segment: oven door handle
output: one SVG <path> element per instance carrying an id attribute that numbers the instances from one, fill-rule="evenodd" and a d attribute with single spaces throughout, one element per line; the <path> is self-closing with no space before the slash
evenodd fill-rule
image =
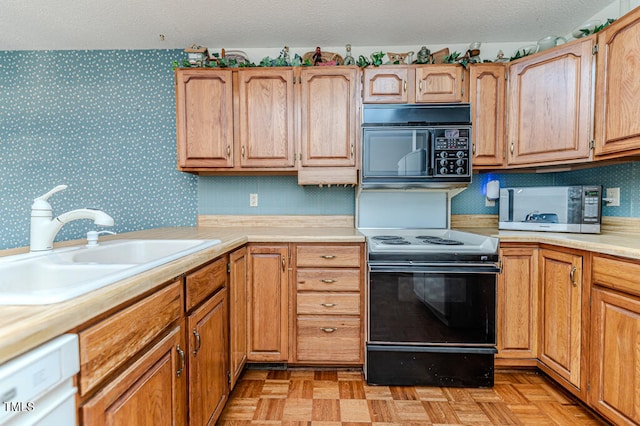
<path id="1" fill-rule="evenodd" d="M 440 264 L 425 264 L 413 263 L 391 264 L 373 264 L 369 263 L 369 272 L 394 273 L 436 273 L 459 274 L 496 274 L 501 272 L 500 267 L 496 264 L 466 264 L 462 265 Z"/>

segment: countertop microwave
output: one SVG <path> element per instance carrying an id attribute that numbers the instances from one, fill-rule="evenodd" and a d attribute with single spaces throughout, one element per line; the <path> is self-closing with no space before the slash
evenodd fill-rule
<path id="1" fill-rule="evenodd" d="M 600 233 L 602 197 L 602 187 L 595 185 L 586 185 L 584 186 L 553 186 L 531 187 L 508 187 L 500 189 L 499 206 L 499 229 L 537 231 L 587 233 Z"/>

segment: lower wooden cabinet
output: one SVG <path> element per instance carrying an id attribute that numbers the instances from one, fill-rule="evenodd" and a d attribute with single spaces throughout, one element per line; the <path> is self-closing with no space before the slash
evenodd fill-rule
<path id="1" fill-rule="evenodd" d="M 227 302 L 227 288 L 223 288 L 187 317 L 187 329 L 190 335 L 188 347 L 189 407 L 189 425 L 193 426 L 214 424 L 221 413 L 229 395 L 228 377 Z"/>
<path id="2" fill-rule="evenodd" d="M 186 379 L 183 329 L 178 326 L 170 330 L 161 340 L 146 351 L 128 368 L 115 378 L 86 403 L 82 407 L 82 424 L 89 426 L 124 425 L 145 425 L 172 426 L 186 424 L 185 408 L 186 394 Z"/>
<path id="3" fill-rule="evenodd" d="M 583 326 L 586 322 L 583 318 L 583 256 L 572 251 L 565 251 L 543 248 L 540 253 L 541 269 L 541 279 L 540 312 L 541 320 L 539 357 L 541 369 L 560 382 L 565 382 L 567 389 L 582 396 L 586 390 L 586 378 L 583 372 L 584 365 L 583 352 L 586 348 L 582 341 L 586 334 L 583 333 Z"/>
<path id="4" fill-rule="evenodd" d="M 346 365 L 361 365 L 363 361 L 363 352 L 364 340 L 363 335 L 364 301 L 362 285 L 364 281 L 362 264 L 364 256 L 362 244 L 331 245 L 327 244 L 298 244 L 295 249 L 296 269 L 295 289 L 290 290 L 295 308 L 294 348 L 291 361 L 299 364 Z"/>
<path id="5" fill-rule="evenodd" d="M 497 304 L 497 346 L 496 365 L 503 366 L 520 366 L 529 365 L 533 366 L 537 365 L 539 292 L 538 251 L 537 245 L 532 246 L 512 245 L 503 245 L 500 251 L 502 270 L 498 277 Z"/>
<path id="6" fill-rule="evenodd" d="M 636 425 L 640 423 L 640 288 L 637 281 L 640 276 L 640 262 L 606 257 L 594 256 L 592 265 L 593 279 L 591 318 L 590 381 L 589 404 L 595 409 L 617 425 Z"/>
<path id="7" fill-rule="evenodd" d="M 247 253 L 247 249 L 244 247 L 232 252 L 229 256 L 229 329 L 229 366 L 230 376 L 229 381 L 230 391 L 234 388 L 242 372 L 247 360 Z"/>
<path id="8" fill-rule="evenodd" d="M 247 258 L 248 284 L 247 301 L 248 311 L 247 334 L 248 338 L 247 347 L 247 360 L 259 362 L 288 362 L 289 325 L 288 306 L 288 264 L 289 252 L 288 245 L 273 245 L 249 244 Z"/>

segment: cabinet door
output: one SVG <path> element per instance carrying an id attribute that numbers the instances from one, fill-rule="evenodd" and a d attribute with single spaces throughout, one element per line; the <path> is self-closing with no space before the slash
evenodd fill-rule
<path id="1" fill-rule="evenodd" d="M 592 84 L 593 57 L 592 53 L 593 37 L 589 37 L 513 62 L 509 67 L 508 112 L 508 122 L 507 141 L 509 147 L 508 164 L 516 166 L 528 166 L 586 161 L 590 159 L 591 122 L 592 116 Z"/>
<path id="2" fill-rule="evenodd" d="M 233 167 L 233 115 L 232 70 L 202 70 L 178 69 L 175 74 L 176 84 L 176 125 L 177 133 L 178 165 L 183 168 L 196 167 Z"/>
<path id="3" fill-rule="evenodd" d="M 341 166 L 354 167 L 356 163 L 356 146 L 359 128 L 358 121 L 358 69 L 354 67 L 317 67 L 301 69 L 301 127 L 302 135 L 301 142 L 302 166 Z"/>
<path id="4" fill-rule="evenodd" d="M 538 298 L 539 290 L 538 267 L 538 248 L 526 247 L 506 247 L 501 250 L 502 271 L 498 276 L 497 307 L 497 341 L 498 351 L 497 358 L 510 359 L 508 358 L 536 360 L 537 356 L 538 324 Z M 515 361 L 513 365 L 519 365 Z"/>
<path id="5" fill-rule="evenodd" d="M 145 425 L 172 426 L 186 424 L 185 406 L 186 398 L 186 378 L 183 328 L 175 327 L 161 340 L 144 353 L 139 359 L 102 389 L 81 408 L 83 424 L 94 426 L 119 425 Z"/>
<path id="6" fill-rule="evenodd" d="M 420 103 L 459 102 L 466 101 L 468 92 L 466 92 L 464 86 L 465 68 L 460 65 L 450 64 L 442 64 L 440 65 L 428 65 L 415 68 L 415 84 L 416 102 Z"/>
<path id="7" fill-rule="evenodd" d="M 294 109 L 293 68 L 275 69 L 243 69 L 238 72 L 239 98 L 239 119 L 240 167 L 290 168 L 294 166 Z"/>
<path id="8" fill-rule="evenodd" d="M 469 89 L 472 112 L 473 134 L 473 167 L 478 170 L 486 166 L 493 168 L 503 165 L 505 160 L 504 149 L 505 117 L 506 65 L 499 63 L 492 64 L 483 63 L 470 65 Z"/>
<path id="9" fill-rule="evenodd" d="M 540 361 L 559 376 L 577 388 L 581 389 L 581 354 L 582 320 L 581 298 L 582 294 L 582 257 L 573 254 L 553 250 L 543 249 L 541 253 L 541 299 L 540 314 L 542 323 L 540 345 Z"/>
<path id="10" fill-rule="evenodd" d="M 410 101 L 408 94 L 409 81 L 409 68 L 405 66 L 386 66 L 382 67 L 368 67 L 363 70 L 363 103 L 406 103 Z"/>
<path id="11" fill-rule="evenodd" d="M 213 296 L 189 316 L 187 320 L 189 339 L 189 361 L 188 365 L 189 377 L 189 423 L 194 426 L 214 424 L 223 409 L 228 397 L 228 364 L 227 317 L 226 298 L 227 292 L 226 288 L 222 288 Z"/>
<path id="12" fill-rule="evenodd" d="M 596 287 L 592 291 L 591 357 L 591 383 L 589 401 L 592 406 L 615 423 L 621 425 L 636 425 L 640 423 L 640 350 L 640 299 Z"/>
<path id="13" fill-rule="evenodd" d="M 288 246 L 273 246 L 251 245 L 248 249 L 248 361 L 287 361 L 288 353 Z"/>
<path id="14" fill-rule="evenodd" d="M 598 33 L 598 45 L 596 79 L 596 114 L 595 127 L 596 155 L 619 154 L 632 151 L 636 155 L 640 149 L 640 104 L 637 100 L 640 96 L 640 76 L 637 71 L 637 65 L 640 60 L 640 9 L 637 9 L 622 17 L 608 27 Z"/>
<path id="15" fill-rule="evenodd" d="M 231 253 L 230 258 L 230 269 L 229 304 L 230 312 L 229 316 L 230 342 L 230 388 L 233 389 L 242 372 L 247 359 L 247 252 L 246 248 L 242 248 Z"/>

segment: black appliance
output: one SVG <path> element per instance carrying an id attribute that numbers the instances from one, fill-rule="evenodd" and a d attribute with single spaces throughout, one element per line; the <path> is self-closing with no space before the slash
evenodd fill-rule
<path id="1" fill-rule="evenodd" d="M 448 229 L 360 229 L 367 237 L 369 249 L 368 262 L 369 274 L 368 297 L 368 334 L 366 350 L 366 376 L 368 383 L 384 385 L 413 385 L 467 387 L 491 387 L 494 381 L 496 293 L 496 278 L 499 271 L 497 239 Z"/>
<path id="2" fill-rule="evenodd" d="M 363 106 L 363 137 L 361 179 L 361 188 L 438 188 L 465 187 L 471 182 L 472 172 L 471 106 L 466 103 L 454 104 L 406 105 L 374 105 L 368 104 Z"/>

